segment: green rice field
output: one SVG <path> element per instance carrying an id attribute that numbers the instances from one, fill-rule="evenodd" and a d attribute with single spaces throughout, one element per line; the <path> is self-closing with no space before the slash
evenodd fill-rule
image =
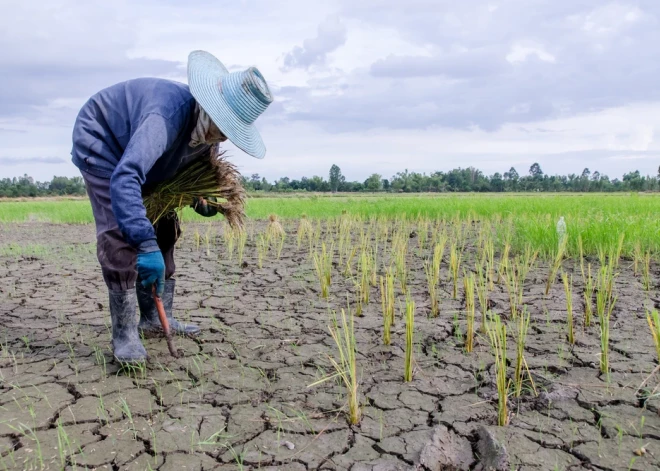
<path id="1" fill-rule="evenodd" d="M 345 212 L 364 217 L 445 219 L 457 222 L 492 221 L 495 232 L 511 231 L 512 249 L 519 250 L 529 243 L 541 249 L 540 256 L 551 256 L 557 240 L 555 228 L 559 217 L 564 215 L 568 229 L 568 254 L 578 254 L 578 235 L 586 254 L 596 254 L 599 247 L 616 245 L 623 233 L 623 255 L 630 256 L 634 250 L 650 251 L 655 256 L 660 250 L 660 194 L 611 194 L 531 195 L 464 194 L 460 195 L 320 196 L 293 196 L 252 198 L 248 200 L 247 213 L 251 219 L 266 219 L 271 213 L 286 219 L 304 216 L 314 219 L 332 218 Z M 57 200 L 13 201 L 0 202 L 0 223 L 39 222 L 78 224 L 92 223 L 93 219 L 89 203 L 84 199 L 63 199 Z M 205 221 L 190 209 L 185 209 L 182 216 L 183 221 Z"/>

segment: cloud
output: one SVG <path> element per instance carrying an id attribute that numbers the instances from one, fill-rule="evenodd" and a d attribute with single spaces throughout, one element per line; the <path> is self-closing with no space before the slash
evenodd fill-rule
<path id="1" fill-rule="evenodd" d="M 378 77 L 399 78 L 444 76 L 450 78 L 473 78 L 491 75 L 504 70 L 507 66 L 501 52 L 492 48 L 481 48 L 471 50 L 451 52 L 429 56 L 399 56 L 391 55 L 375 62 L 370 67 L 371 76 Z"/>
<path id="2" fill-rule="evenodd" d="M 346 28 L 342 23 L 338 17 L 332 17 L 319 24 L 316 38 L 305 39 L 302 46 L 296 46 L 288 53 L 284 57 L 284 70 L 298 68 L 307 69 L 314 65 L 321 65 L 325 63 L 328 54 L 334 51 L 345 43 L 347 38 L 347 33 Z"/>
<path id="3" fill-rule="evenodd" d="M 13 157 L 0 157 L 0 165 L 5 166 L 12 166 L 30 164 L 60 164 L 68 162 L 64 159 L 59 157 L 19 157 L 21 158 Z"/>
<path id="4" fill-rule="evenodd" d="M 0 129 L 0 151 L 27 165 L 4 163 L 3 173 L 41 172 L 40 179 L 48 179 L 52 169 L 78 174 L 70 161 L 57 167 L 30 164 L 28 159 L 48 155 L 67 157 L 71 146 L 71 128 L 77 110 L 91 94 L 118 81 L 139 76 L 166 77 L 185 82 L 185 62 L 190 49 L 208 49 L 234 70 L 257 65 L 270 84 L 276 100 L 256 124 L 263 135 L 269 152 L 265 161 L 254 162 L 237 151 L 233 155 L 250 170 L 274 179 L 286 173 L 323 174 L 336 159 L 346 174 L 390 173 L 408 165 L 410 170 L 447 169 L 457 165 L 473 165 L 501 172 L 516 162 L 538 159 L 545 170 L 571 168 L 588 158 L 590 168 L 606 173 L 621 173 L 634 164 L 654 171 L 651 157 L 632 161 L 610 159 L 611 155 L 626 156 L 660 151 L 660 87 L 660 4 L 653 0 L 466 0 L 460 3 L 453 0 L 330 0 L 326 2 L 247 0 L 222 4 L 205 0 L 159 2 L 155 0 L 76 1 L 72 0 L 5 2 L 0 20 Z M 594 154 L 570 154 L 576 157 L 543 157 L 552 152 L 590 152 Z"/>
<path id="5" fill-rule="evenodd" d="M 40 112 L 34 107 L 45 106 L 54 100 L 75 98 L 81 102 L 100 89 L 126 79 L 144 75 L 157 76 L 167 76 L 176 73 L 180 63 L 176 61 L 154 60 L 143 58 L 129 58 L 129 52 L 136 38 L 134 19 L 122 16 L 122 9 L 126 4 L 125 0 L 120 0 L 111 8 L 98 0 L 92 0 L 83 4 L 72 0 L 60 0 L 42 4 L 31 2 L 15 2 L 7 5 L 0 20 L 0 49 L 4 50 L 0 73 L 0 116 L 36 116 Z M 62 29 L 62 21 L 66 21 L 66 27 Z"/>

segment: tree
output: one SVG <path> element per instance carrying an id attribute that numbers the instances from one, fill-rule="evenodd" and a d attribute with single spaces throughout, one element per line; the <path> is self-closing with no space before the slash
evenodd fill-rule
<path id="1" fill-rule="evenodd" d="M 535 179 L 539 179 L 543 176 L 543 172 L 539 164 L 537 163 L 533 163 L 529 170 L 529 175 Z"/>
<path id="2" fill-rule="evenodd" d="M 330 169 L 329 176 L 329 181 L 331 190 L 334 194 L 337 192 L 341 184 L 345 183 L 345 178 L 342 174 L 340 169 L 337 165 L 333 164 Z"/>
<path id="3" fill-rule="evenodd" d="M 364 181 L 364 186 L 367 191 L 381 191 L 383 184 L 381 175 L 374 173 Z"/>

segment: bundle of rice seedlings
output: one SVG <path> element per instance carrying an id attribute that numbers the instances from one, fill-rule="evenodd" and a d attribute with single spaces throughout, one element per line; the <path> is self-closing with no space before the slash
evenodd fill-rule
<path id="1" fill-rule="evenodd" d="M 241 177 L 236 167 L 224 158 L 225 151 L 221 151 L 217 146 L 212 146 L 208 153 L 203 157 L 195 161 L 172 178 L 157 185 L 143 200 L 147 212 L 147 216 L 153 224 L 167 214 L 187 207 L 198 198 L 206 198 L 208 204 L 217 208 L 231 226 L 235 228 L 243 228 L 245 219 L 244 204 L 245 206 L 246 193 L 241 183 Z M 224 201 L 213 201 L 207 199 L 211 198 Z"/>
<path id="2" fill-rule="evenodd" d="M 285 232 L 276 215 L 272 213 L 269 217 L 269 222 L 268 226 L 266 230 L 267 237 L 269 240 L 278 239 L 284 238 Z"/>

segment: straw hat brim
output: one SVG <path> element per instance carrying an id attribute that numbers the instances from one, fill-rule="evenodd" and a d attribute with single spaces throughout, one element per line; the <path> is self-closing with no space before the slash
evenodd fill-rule
<path id="1" fill-rule="evenodd" d="M 248 154 L 259 159 L 264 159 L 266 149 L 260 134 L 254 125 L 246 123 L 232 110 L 220 90 L 219 83 L 222 77 L 229 73 L 225 66 L 213 55 L 204 51 L 193 51 L 189 56 L 187 69 L 189 89 L 192 95 L 221 131 L 233 144 Z"/>

